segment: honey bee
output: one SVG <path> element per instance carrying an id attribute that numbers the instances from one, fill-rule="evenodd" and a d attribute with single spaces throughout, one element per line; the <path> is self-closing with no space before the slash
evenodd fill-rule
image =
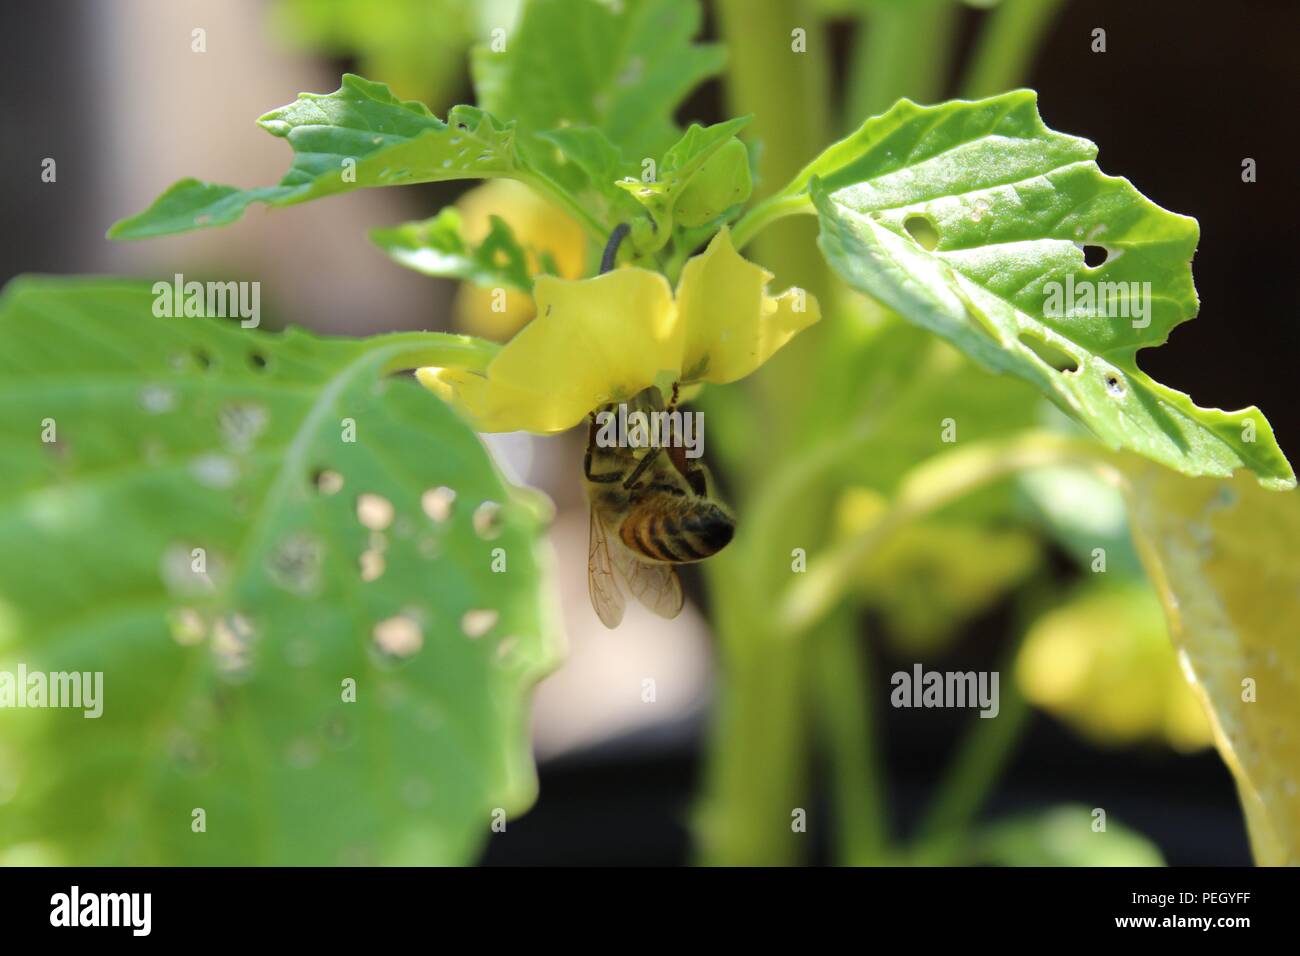
<path id="1" fill-rule="evenodd" d="M 622 621 L 626 600 L 614 576 L 621 578 L 628 591 L 650 610 L 667 619 L 680 613 L 685 598 L 674 565 L 699 561 L 720 551 L 733 537 L 735 522 L 729 511 L 713 497 L 709 472 L 703 465 L 686 457 L 683 449 L 670 440 L 651 448 L 602 447 L 597 444 L 597 415 L 616 406 L 607 405 L 593 413 L 583 471 L 591 507 L 588 574 L 589 591 L 593 607 L 604 624 L 612 629 Z M 627 406 L 649 412 L 665 410 L 657 387 L 641 391 Z M 668 411 L 676 406 L 676 387 Z"/>

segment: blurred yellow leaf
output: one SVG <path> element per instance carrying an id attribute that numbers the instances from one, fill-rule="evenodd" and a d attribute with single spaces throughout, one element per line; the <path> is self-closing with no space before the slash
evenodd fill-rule
<path id="1" fill-rule="evenodd" d="M 890 640 L 912 651 L 938 650 L 952 638 L 962 623 L 988 609 L 1034 567 L 1040 551 L 1034 536 L 1018 529 L 1002 529 L 966 521 L 915 522 L 898 529 L 863 561 L 856 582 L 860 598 L 880 611 L 886 622 L 885 632 Z M 886 498 L 871 490 L 859 487 L 848 492 L 840 500 L 837 528 L 848 537 L 863 532 L 887 510 Z"/>
<path id="2" fill-rule="evenodd" d="M 1264 491 L 1253 476 L 1242 472 L 1234 480 L 1192 479 L 1128 456 L 1121 464 L 1127 476 L 1131 519 L 1143 560 L 1166 608 L 1172 637 L 1188 674 L 1211 715 L 1217 747 L 1236 778 L 1245 808 L 1256 861 L 1264 865 L 1300 864 L 1300 564 L 1296 553 L 1300 540 L 1300 498 L 1295 491 Z"/>
<path id="3" fill-rule="evenodd" d="M 1127 743 L 1153 737 L 1165 739 L 1177 749 L 1186 750 L 1206 746 L 1211 742 L 1210 728 L 1180 669 L 1170 643 L 1161 603 L 1149 585 L 1128 581 L 1112 583 L 1092 582 L 1065 605 L 1044 615 L 1031 627 L 1017 661 L 1017 678 L 1027 699 L 1065 721 L 1089 739 L 1101 743 Z"/>

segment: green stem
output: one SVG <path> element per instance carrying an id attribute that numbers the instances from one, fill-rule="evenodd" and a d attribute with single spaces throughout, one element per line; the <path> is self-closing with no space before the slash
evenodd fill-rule
<path id="1" fill-rule="evenodd" d="M 870 678 L 868 654 L 855 630 L 855 617 L 843 606 L 818 630 L 813 651 L 812 686 L 810 691 L 817 713 L 820 728 L 830 760 L 830 779 L 837 834 L 834 850 L 837 863 L 854 866 L 882 864 L 887 851 L 888 820 L 877 734 L 872 722 L 873 683 Z"/>
<path id="2" fill-rule="evenodd" d="M 694 816 L 699 862 L 711 865 L 773 866 L 798 864 L 806 833 L 797 833 L 793 825 L 797 811 L 806 809 L 807 752 L 804 743 L 806 730 L 801 690 L 807 657 L 797 647 L 775 640 L 762 607 L 752 596 L 762 590 L 753 577 L 753 563 L 740 549 L 746 542 L 738 541 L 709 563 L 708 576 L 724 674 L 712 730 L 703 796 Z"/>
<path id="3" fill-rule="evenodd" d="M 706 565 L 723 673 L 697 822 L 700 855 L 706 863 L 779 865 L 797 862 L 809 836 L 792 830 L 792 813 L 807 809 L 809 706 L 805 676 L 809 663 L 806 649 L 777 635 L 772 598 L 790 573 L 791 541 L 806 547 L 815 545 L 826 521 L 829 489 L 797 503 L 773 523 L 741 522 L 731 546 Z M 827 139 L 828 56 L 813 9 L 800 0 L 718 0 L 718 23 L 729 53 L 728 106 L 733 115 L 758 114 L 748 132 L 763 143 L 761 190 L 785 185 Z M 763 415 L 765 438 L 752 437 L 731 461 L 731 470 L 742 490 L 760 496 L 773 470 L 773 448 L 794 457 L 805 440 L 813 397 L 805 384 L 814 377 L 815 353 L 806 334 L 785 348 L 754 382 L 734 387 L 748 390 L 749 416 Z M 778 275 L 777 284 L 798 283 L 821 295 L 831 285 L 811 230 L 784 229 L 763 234 L 757 259 Z M 791 30 L 808 29 L 808 53 L 791 50 Z M 741 238 L 753 237 L 756 218 L 750 218 Z"/>
<path id="4" fill-rule="evenodd" d="M 520 175 L 519 179 L 563 209 L 586 229 L 590 236 L 603 245 L 608 240 L 609 232 L 591 213 L 546 175 L 534 171 Z"/>
<path id="5" fill-rule="evenodd" d="M 904 95 L 918 102 L 932 102 L 941 97 L 954 31 L 955 3 L 951 0 L 909 0 L 902 3 L 880 3 L 872 5 L 868 14 L 860 18 L 858 36 L 850 63 L 849 87 L 842 127 L 847 130 L 855 129 L 868 118 L 883 113 Z"/>
<path id="6" fill-rule="evenodd" d="M 1061 5 L 1063 0 L 1004 0 L 989 13 L 978 38 L 967 74 L 961 87 L 962 95 L 972 99 L 986 97 L 1007 91 L 1022 83 L 1032 54 L 1037 49 L 1042 36 Z"/>
<path id="7" fill-rule="evenodd" d="M 829 92 L 829 51 L 814 4 L 800 0 L 716 0 L 719 27 L 728 51 L 727 96 L 731 115 L 755 114 L 745 133 L 763 144 L 755 199 L 763 199 L 785 186 L 830 139 Z M 755 250 L 756 258 L 777 275 L 777 287 L 795 283 L 820 294 L 828 285 L 828 271 L 815 245 L 815 224 L 809 223 L 765 234 Z M 806 52 L 796 52 L 792 37 L 794 29 L 806 30 Z M 750 225 L 741 234 L 747 241 L 752 234 Z"/>
<path id="8" fill-rule="evenodd" d="M 765 227 L 785 217 L 798 214 L 815 214 L 810 197 L 804 192 L 793 195 L 783 194 L 771 197 L 750 209 L 737 223 L 732 232 L 733 244 L 739 252 Z"/>
<path id="9" fill-rule="evenodd" d="M 949 767 L 937 795 L 917 829 L 913 843 L 912 862 L 928 865 L 946 865 L 968 862 L 969 831 L 1011 758 L 1028 725 L 1032 710 L 1014 676 L 1021 649 L 1033 621 L 1038 619 L 1046 608 L 1055 605 L 1058 596 L 1049 575 L 1041 572 L 1031 585 L 1021 591 L 1016 604 L 1016 631 L 1019 636 L 1000 663 L 999 710 L 996 717 L 976 719 L 974 727 L 967 733 L 956 758 Z"/>
<path id="10" fill-rule="evenodd" d="M 960 849 L 961 836 L 971 825 L 999 779 L 1023 734 L 1032 711 L 1013 677 L 1014 654 L 1000 670 L 999 693 L 999 712 L 995 718 L 975 718 L 975 725 L 968 733 L 956 758 L 948 769 L 938 795 L 917 830 L 915 862 L 932 865 L 948 860 Z"/>

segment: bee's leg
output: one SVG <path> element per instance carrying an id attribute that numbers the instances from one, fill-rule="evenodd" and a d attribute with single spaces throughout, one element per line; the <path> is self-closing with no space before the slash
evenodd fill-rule
<path id="1" fill-rule="evenodd" d="M 628 489 L 632 488 L 640 477 L 657 457 L 662 448 L 656 447 L 649 450 L 636 467 L 624 482 L 624 488 Z"/>
<path id="2" fill-rule="evenodd" d="M 588 445 L 584 457 L 584 476 L 589 482 L 598 483 L 611 483 L 622 479 L 622 475 L 619 471 L 596 475 L 592 473 L 592 450 L 595 445 L 596 433 L 597 429 L 595 417 L 593 413 L 590 424 Z"/>
<path id="3" fill-rule="evenodd" d="M 704 466 L 689 463 L 683 456 L 684 467 L 678 469 L 696 495 L 702 497 L 709 497 L 708 478 L 708 473 Z"/>

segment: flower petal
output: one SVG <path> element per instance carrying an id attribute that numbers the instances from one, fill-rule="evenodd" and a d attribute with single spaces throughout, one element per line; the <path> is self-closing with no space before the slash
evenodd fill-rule
<path id="1" fill-rule="evenodd" d="M 733 248 L 728 229 L 722 228 L 703 253 L 689 260 L 683 269 L 677 292 L 677 307 L 684 331 L 683 382 L 704 381 L 719 384 L 729 383 L 752 373 L 801 330 L 819 320 L 820 311 L 815 297 L 795 287 L 774 298 L 765 291 L 772 274 L 741 257 Z"/>
<path id="2" fill-rule="evenodd" d="M 538 316 L 505 345 L 481 374 L 451 369 L 421 369 L 418 379 L 460 409 L 478 430 L 491 432 L 522 430 L 545 433 L 565 430 L 581 421 L 590 411 L 607 402 L 621 400 L 654 383 L 664 372 L 675 378 L 680 369 L 682 335 L 668 282 L 660 275 L 643 269 L 625 268 L 586 280 L 563 280 L 548 276 L 537 279 L 534 292 Z"/>

